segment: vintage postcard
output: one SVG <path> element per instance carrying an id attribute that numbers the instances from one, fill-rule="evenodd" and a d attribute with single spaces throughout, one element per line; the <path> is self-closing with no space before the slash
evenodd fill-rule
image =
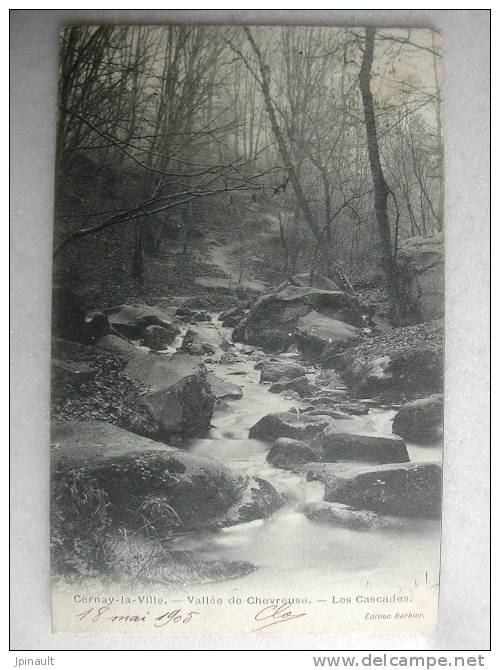
<path id="1" fill-rule="evenodd" d="M 431 29 L 168 25 L 158 26 L 67 26 L 61 31 L 55 197 L 52 348 L 51 547 L 54 632 L 242 635 L 430 632 L 436 629 L 439 596 L 443 428 L 444 206 L 441 36 Z"/>

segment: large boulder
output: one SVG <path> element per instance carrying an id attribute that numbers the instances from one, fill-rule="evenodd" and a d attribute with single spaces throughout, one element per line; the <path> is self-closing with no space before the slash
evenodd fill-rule
<path id="1" fill-rule="evenodd" d="M 299 364 L 283 360 L 265 361 L 255 366 L 256 369 L 260 369 L 260 382 L 275 382 L 297 378 L 305 375 L 305 369 Z"/>
<path id="2" fill-rule="evenodd" d="M 425 321 L 444 317 L 444 237 L 442 232 L 430 237 L 417 236 L 400 241 L 397 257 L 397 267 L 405 302 L 410 306 L 415 316 Z"/>
<path id="3" fill-rule="evenodd" d="M 266 458 L 267 462 L 278 468 L 287 469 L 293 469 L 294 467 L 318 460 L 318 457 L 314 451 L 303 442 L 284 437 L 276 440 L 273 444 Z"/>
<path id="4" fill-rule="evenodd" d="M 248 485 L 247 479 L 238 475 L 213 459 L 198 457 L 158 442 L 153 441 L 100 421 L 81 422 L 73 421 L 56 425 L 52 431 L 52 475 L 57 492 L 62 498 L 62 515 L 70 512 L 70 500 L 75 505 L 90 504 L 91 500 L 86 503 L 85 494 L 96 497 L 98 491 L 106 503 L 113 524 L 131 527 L 153 523 L 156 530 L 175 528 L 184 530 L 201 529 L 217 523 L 240 498 Z"/>
<path id="5" fill-rule="evenodd" d="M 442 394 L 433 394 L 433 395 L 407 403 L 400 408 L 394 417 L 393 422 L 393 432 L 405 439 L 413 442 L 422 444 L 433 443 L 442 439 L 443 435 L 443 424 L 444 398 Z"/>
<path id="6" fill-rule="evenodd" d="M 444 366 L 444 336 L 442 324 L 437 322 L 431 322 L 413 326 L 398 328 L 352 347 L 334 357 L 327 365 L 336 367 L 353 393 L 359 397 L 381 396 L 399 398 L 404 395 L 412 397 L 429 393 L 441 392 L 443 388 Z"/>
<path id="7" fill-rule="evenodd" d="M 143 304 L 126 305 L 126 304 L 104 310 L 111 325 L 116 332 L 131 340 L 137 340 L 142 338 L 147 327 L 154 325 L 161 326 L 170 331 L 177 333 L 180 332 L 172 322 L 172 310 L 168 310 Z"/>
<path id="8" fill-rule="evenodd" d="M 233 331 L 233 341 L 241 341 L 260 346 L 267 350 L 286 350 L 295 340 L 295 333 L 299 319 L 314 311 L 334 319 L 341 313 L 343 320 L 355 321 L 355 325 L 359 324 L 362 319 L 359 302 L 354 296 L 342 291 L 333 291 L 309 287 L 287 286 L 281 290 L 260 297 L 252 306 L 248 314 Z"/>
<path id="9" fill-rule="evenodd" d="M 329 354 L 336 354 L 353 345 L 361 338 L 361 330 L 358 328 L 342 321 L 325 316 L 315 311 L 311 312 L 298 320 L 296 331 L 296 339 L 299 350 L 309 358 L 316 359 L 322 354 L 325 348 L 328 348 Z"/>
<path id="10" fill-rule="evenodd" d="M 257 439 L 266 442 L 272 442 L 281 437 L 286 437 L 298 440 L 308 440 L 313 438 L 324 431 L 330 424 L 329 418 L 324 416 L 314 416 L 302 415 L 292 412 L 285 412 L 281 413 L 269 414 L 260 419 L 255 425 L 250 428 L 249 435 L 250 439 Z"/>
<path id="11" fill-rule="evenodd" d="M 179 434 L 183 436 L 200 436 L 206 433 L 210 427 L 213 414 L 215 398 L 206 372 L 201 365 L 195 372 L 176 381 L 172 377 L 172 383 L 164 382 L 161 389 L 150 392 L 142 396 L 142 400 L 153 418 L 159 425 L 164 435 Z"/>
<path id="12" fill-rule="evenodd" d="M 409 517 L 439 518 L 441 510 L 442 469 L 439 463 L 427 463 L 425 464 L 406 464 L 391 468 L 382 465 L 363 469 L 344 470 L 339 473 L 330 471 L 323 479 L 325 483 L 325 500 L 329 502 L 339 502 L 361 510 L 371 510 L 380 514 Z"/>
<path id="13" fill-rule="evenodd" d="M 163 436 L 178 434 L 183 436 L 202 435 L 209 429 L 214 407 L 215 398 L 208 380 L 207 371 L 200 358 L 184 354 L 167 355 L 149 352 L 115 336 L 108 335 L 99 342 L 99 346 L 118 355 L 126 364 L 125 372 L 128 376 L 146 386 L 150 389 L 141 395 L 141 400 L 154 420 L 159 425 Z"/>
<path id="14" fill-rule="evenodd" d="M 321 449 L 323 460 L 328 462 L 347 461 L 373 462 L 382 464 L 389 463 L 401 463 L 410 461 L 406 445 L 402 439 L 363 435 L 348 433 L 329 433 L 316 440 L 315 445 Z"/>

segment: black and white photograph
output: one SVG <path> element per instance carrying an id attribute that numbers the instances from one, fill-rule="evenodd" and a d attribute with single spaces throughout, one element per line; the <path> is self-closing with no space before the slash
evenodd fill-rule
<path id="1" fill-rule="evenodd" d="M 172 634 L 220 629 L 267 634 L 285 632 L 426 632 L 435 629 L 439 591 L 444 387 L 444 218 L 442 42 L 439 30 L 301 26 L 75 25 L 60 30 L 60 50 L 53 260 L 51 390 L 51 566 L 53 585 L 53 626 L 56 631 L 108 632 L 112 630 Z"/>

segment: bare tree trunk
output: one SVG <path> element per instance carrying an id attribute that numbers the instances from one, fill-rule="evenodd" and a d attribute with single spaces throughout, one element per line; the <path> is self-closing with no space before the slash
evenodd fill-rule
<path id="1" fill-rule="evenodd" d="M 388 216 L 387 203 L 389 189 L 385 180 L 381 164 L 376 125 L 373 96 L 371 89 L 371 74 L 374 52 L 375 28 L 369 26 L 365 31 L 365 38 L 364 51 L 360 71 L 358 76 L 362 98 L 366 129 L 369 160 L 375 195 L 375 212 L 380 243 L 381 259 L 387 281 L 389 294 L 392 305 L 393 318 L 397 318 L 399 307 L 399 294 L 396 273 L 393 258 L 390 225 Z"/>
<path id="2" fill-rule="evenodd" d="M 258 60 L 261 77 L 259 81 L 264 98 L 266 110 L 268 114 L 273 134 L 278 146 L 279 151 L 288 174 L 296 196 L 298 204 L 306 222 L 317 241 L 319 248 L 325 250 L 326 246 L 323 234 L 316 220 L 303 190 L 297 169 L 291 154 L 287 146 L 276 116 L 270 90 L 270 66 L 266 63 L 259 47 L 256 43 L 249 28 L 245 26 L 243 29 L 252 48 Z M 343 289 L 349 293 L 354 293 L 354 290 L 342 271 L 337 267 L 332 266 L 331 259 L 328 254 L 326 259 L 331 273 Z"/>

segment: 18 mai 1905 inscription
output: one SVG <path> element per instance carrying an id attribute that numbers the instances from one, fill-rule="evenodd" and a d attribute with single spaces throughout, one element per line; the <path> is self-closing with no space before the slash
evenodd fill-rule
<path id="1" fill-rule="evenodd" d="M 61 32 L 56 171 L 52 345 L 51 526 L 53 625 L 55 631 L 238 634 L 432 631 L 436 627 L 439 579 L 443 420 L 444 217 L 441 40 L 437 31 L 373 28 L 200 26 L 67 26 Z"/>

